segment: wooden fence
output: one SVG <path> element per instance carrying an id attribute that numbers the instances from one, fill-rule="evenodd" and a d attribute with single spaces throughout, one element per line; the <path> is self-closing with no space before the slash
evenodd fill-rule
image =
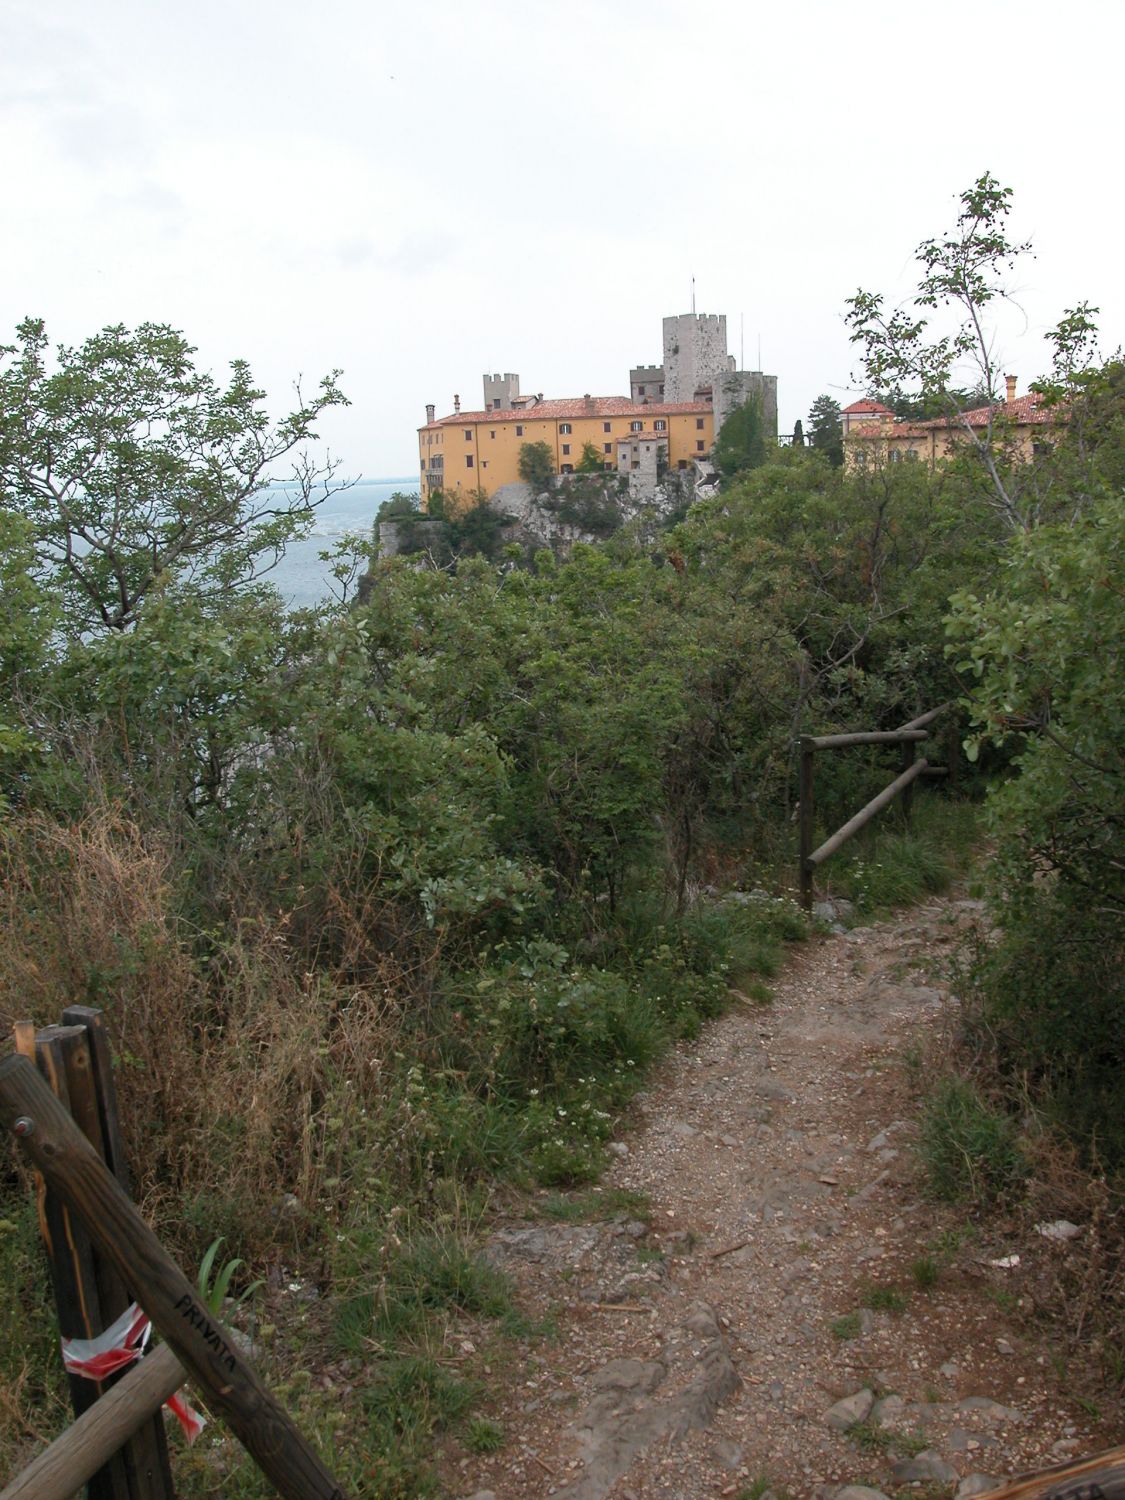
<path id="1" fill-rule="evenodd" d="M 915 759 L 918 744 L 930 738 L 928 728 L 950 705 L 945 703 L 893 731 L 866 731 L 819 736 L 802 736 L 799 741 L 800 760 L 799 781 L 799 871 L 800 901 L 805 910 L 811 910 L 815 870 L 901 795 L 907 817 L 910 813 L 914 782 L 922 775 L 942 776 L 948 773 L 948 767 L 931 766 L 928 759 Z M 896 778 L 817 848 L 813 848 L 815 812 L 814 781 L 814 756 L 819 752 L 852 747 L 859 745 L 898 745 L 901 749 L 901 769 Z"/>
<path id="2" fill-rule="evenodd" d="M 344 1500 L 343 1492 L 244 1356 L 240 1339 L 209 1309 L 142 1219 L 129 1196 L 127 1170 L 117 1117 L 108 1040 L 99 1011 L 76 1006 L 64 1013 L 64 1024 L 37 1033 L 30 1023 L 16 1024 L 17 1054 L 0 1062 L 0 1127 L 12 1134 L 36 1176 L 41 1222 L 63 1338 L 95 1339 L 135 1300 L 166 1343 L 138 1362 L 117 1383 L 70 1377 L 76 1422 L 0 1494 L 1 1500 L 65 1500 L 89 1480 L 89 1500 L 170 1500 L 174 1494 L 160 1407 L 187 1378 L 224 1420 L 285 1500 Z"/>

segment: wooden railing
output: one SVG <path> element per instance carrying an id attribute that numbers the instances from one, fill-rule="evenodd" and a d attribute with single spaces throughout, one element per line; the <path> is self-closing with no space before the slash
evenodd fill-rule
<path id="1" fill-rule="evenodd" d="M 1034 1474 L 1026 1474 L 999 1484 L 998 1488 L 986 1492 L 987 1500 L 1125 1500 L 1125 1447 L 1116 1447 L 1093 1456 L 1057 1466 Z"/>
<path id="2" fill-rule="evenodd" d="M 902 795 L 905 814 L 909 817 L 914 783 L 921 775 L 947 775 L 947 768 L 931 766 L 927 759 L 916 759 L 917 744 L 930 738 L 928 728 L 950 705 L 943 704 L 893 731 L 866 731 L 819 736 L 802 736 L 799 741 L 800 759 L 799 784 L 799 867 L 800 901 L 805 910 L 811 910 L 815 870 L 897 798 Z M 859 745 L 897 745 L 901 747 L 901 771 L 893 781 L 818 847 L 813 849 L 815 808 L 814 789 L 814 757 L 817 752 L 853 747 Z"/>
<path id="3" fill-rule="evenodd" d="M 345 1500 L 342 1490 L 244 1356 L 242 1340 L 207 1306 L 140 1216 L 128 1194 L 120 1132 L 117 1126 L 107 1040 L 98 1011 L 76 1006 L 63 1015 L 68 1024 L 36 1033 L 31 1023 L 16 1023 L 17 1055 L 0 1060 L 0 1129 L 11 1134 L 38 1179 L 41 1224 L 47 1248 L 63 1337 L 96 1338 L 134 1299 L 166 1342 L 111 1387 L 86 1378 L 71 1381 L 77 1421 L 0 1493 L 0 1500 L 65 1500 L 90 1479 L 90 1500 L 165 1500 L 173 1495 L 159 1407 L 187 1378 L 229 1427 L 285 1500 Z"/>

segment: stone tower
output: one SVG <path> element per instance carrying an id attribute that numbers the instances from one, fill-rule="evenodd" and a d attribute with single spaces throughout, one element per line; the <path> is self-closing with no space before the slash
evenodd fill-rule
<path id="1" fill-rule="evenodd" d="M 727 352 L 726 316 L 688 313 L 663 318 L 664 400 L 668 402 L 689 402 L 697 399 L 697 392 L 716 388 L 721 373 L 735 369 L 735 361 Z"/>
<path id="2" fill-rule="evenodd" d="M 510 410 L 520 394 L 519 374 L 507 373 L 502 375 L 485 373 L 483 377 L 484 409 L 489 410 Z"/>

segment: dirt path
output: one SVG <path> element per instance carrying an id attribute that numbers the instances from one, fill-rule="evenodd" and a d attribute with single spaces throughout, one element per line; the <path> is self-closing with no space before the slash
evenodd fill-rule
<path id="1" fill-rule="evenodd" d="M 916 1185 L 910 1073 L 903 1054 L 940 1029 L 954 1004 L 943 985 L 949 954 L 979 913 L 977 902 L 949 900 L 916 909 L 903 919 L 813 941 L 776 981 L 772 1006 L 738 1005 L 694 1043 L 682 1046 L 638 1102 L 637 1127 L 614 1146 L 617 1159 L 602 1189 L 648 1194 L 648 1222 L 621 1214 L 598 1224 L 511 1223 L 496 1234 L 491 1252 L 517 1280 L 525 1306 L 557 1315 L 561 1338 L 532 1345 L 500 1375 L 504 1449 L 491 1456 L 452 1453 L 446 1475 L 450 1495 L 632 1500 L 755 1495 L 836 1496 L 844 1485 L 931 1496 L 978 1493 L 974 1473 L 999 1476 L 1091 1450 L 1106 1439 L 1079 1406 L 1060 1396 L 1058 1375 L 994 1249 L 967 1235 L 964 1215 L 934 1209 Z"/>

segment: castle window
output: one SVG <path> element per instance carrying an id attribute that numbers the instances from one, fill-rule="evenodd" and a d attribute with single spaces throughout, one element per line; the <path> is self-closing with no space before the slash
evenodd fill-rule
<path id="1" fill-rule="evenodd" d="M 501 405 L 501 397 L 493 397 L 493 409 L 500 409 Z"/>
<path id="2" fill-rule="evenodd" d="M 667 422 L 663 419 L 656 419 L 654 423 L 654 429 L 659 432 L 663 432 L 667 430 Z"/>
<path id="3" fill-rule="evenodd" d="M 604 462 L 603 466 L 605 470 L 612 470 L 614 466 L 612 462 Z"/>
<path id="4" fill-rule="evenodd" d="M 645 392 L 645 388 L 643 385 L 639 385 L 637 389 L 637 395 L 644 396 Z"/>
<path id="5" fill-rule="evenodd" d="M 522 425 L 516 425 L 516 437 L 522 437 L 524 430 Z"/>
<path id="6" fill-rule="evenodd" d="M 612 452 L 612 443 L 605 443 L 603 446 L 603 451 L 608 454 Z"/>
<path id="7" fill-rule="evenodd" d="M 643 430 L 643 421 L 632 421 L 630 424 L 630 431 L 635 432 L 639 432 Z"/>
<path id="8" fill-rule="evenodd" d="M 495 430 L 490 430 L 489 437 L 490 435 L 490 439 L 495 439 L 496 434 Z"/>
<path id="9" fill-rule="evenodd" d="M 603 423 L 603 432 L 607 433 L 611 433 L 611 423 L 607 421 Z"/>
<path id="10" fill-rule="evenodd" d="M 677 466 L 679 470 L 687 470 L 687 461 L 683 459 L 680 459 Z"/>
<path id="11" fill-rule="evenodd" d="M 705 444 L 703 440 L 697 440 L 696 445 L 696 449 L 701 452 L 705 449 Z"/>
<path id="12" fill-rule="evenodd" d="M 464 429 L 464 437 L 466 441 L 471 441 L 473 434 L 472 429 Z"/>
<path id="13" fill-rule="evenodd" d="M 570 423 L 560 423 L 559 432 L 563 435 L 567 435 L 571 434 L 572 428 Z"/>
<path id="14" fill-rule="evenodd" d="M 574 472 L 572 464 L 561 464 L 561 472 L 564 474 L 570 474 Z"/>
<path id="15" fill-rule="evenodd" d="M 471 454 L 465 457 L 466 468 L 470 469 L 474 467 L 474 460 Z"/>
<path id="16" fill-rule="evenodd" d="M 703 430 L 704 426 L 704 419 L 701 417 L 696 417 L 696 430 Z"/>
<path id="17" fill-rule="evenodd" d="M 563 443 L 561 448 L 562 454 L 565 455 L 570 455 L 570 444 Z"/>

